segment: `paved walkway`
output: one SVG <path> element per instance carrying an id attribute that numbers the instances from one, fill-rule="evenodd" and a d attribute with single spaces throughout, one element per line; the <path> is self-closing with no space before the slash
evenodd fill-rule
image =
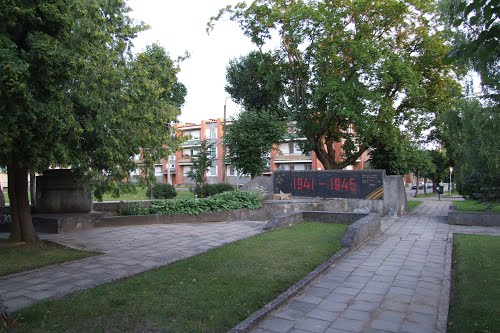
<path id="1" fill-rule="evenodd" d="M 0 278 L 0 293 L 9 309 L 14 310 L 28 306 L 42 299 L 62 296 L 171 263 L 178 260 L 200 253 L 212 248 L 260 233 L 264 222 L 246 221 L 236 222 L 156 225 L 125 227 L 99 228 L 79 232 L 57 235 L 41 234 L 42 238 L 55 241 L 62 244 L 80 249 L 97 250 L 105 254 L 79 261 L 12 275 Z"/>
<path id="2" fill-rule="evenodd" d="M 384 218 L 382 224 L 382 234 L 377 237 L 361 248 L 351 253 L 343 260 L 320 276 L 299 295 L 263 320 L 253 332 L 258 333 L 284 332 L 297 333 L 322 332 L 327 333 L 364 332 L 446 332 L 451 261 L 451 238 L 453 232 L 500 234 L 500 228 L 492 228 L 449 226 L 447 222 L 447 214 L 450 202 L 426 200 L 408 215 L 399 218 L 389 217 Z"/>
<path id="3" fill-rule="evenodd" d="M 382 224 L 382 234 L 351 253 L 334 267 L 328 270 L 307 287 L 302 294 L 292 299 L 284 306 L 271 314 L 259 324 L 254 333 L 288 332 L 301 333 L 319 332 L 334 333 L 359 332 L 445 332 L 447 318 L 451 260 L 451 239 L 453 232 L 480 233 L 500 235 L 500 227 L 469 227 L 451 226 L 447 225 L 447 213 L 450 202 L 426 200 L 405 217 L 384 217 Z M 159 225 L 101 228 L 63 235 L 44 235 L 43 239 L 50 239 L 69 246 L 102 251 L 103 255 L 74 262 L 8 276 L 0 279 L 0 294 L 12 311 L 46 298 L 62 296 L 171 263 L 221 245 L 262 232 L 263 222 L 242 222 Z"/>

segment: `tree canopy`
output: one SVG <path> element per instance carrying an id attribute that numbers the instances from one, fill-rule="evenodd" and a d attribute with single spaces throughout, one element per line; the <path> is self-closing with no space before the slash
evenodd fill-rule
<path id="1" fill-rule="evenodd" d="M 73 2 L 54 0 L 39 2 L 11 0 L 0 2 L 0 134 L 0 165 L 7 166 L 9 177 L 9 192 L 13 222 L 11 239 L 30 241 L 37 240 L 31 225 L 26 182 L 28 172 L 41 171 L 50 166 L 70 166 L 82 175 L 92 176 L 103 181 L 124 179 L 136 166 L 131 157 L 142 152 L 146 164 L 166 154 L 172 137 L 169 124 L 176 120 L 186 92 L 185 87 L 177 81 L 178 66 L 160 46 L 152 45 L 136 56 L 131 53 L 132 39 L 147 26 L 135 23 L 126 15 L 129 10 L 124 1 L 85 0 Z"/>
<path id="2" fill-rule="evenodd" d="M 411 1 L 388 0 L 384 1 L 351 0 L 307 1 L 277 0 L 272 1 L 258 0 L 249 5 L 242 3 L 224 8 L 209 23 L 209 31 L 224 15 L 239 23 L 242 30 L 263 53 L 261 68 L 253 70 L 252 76 L 246 76 L 247 64 L 258 65 L 254 60 L 257 54 L 252 53 L 243 58 L 233 61 L 228 68 L 228 91 L 238 101 L 241 96 L 249 96 L 255 85 L 241 84 L 250 77 L 258 76 L 259 88 L 269 90 L 267 96 L 281 95 L 279 109 L 286 110 L 289 120 L 294 121 L 300 136 L 307 138 L 302 147 L 305 152 L 313 151 L 326 169 L 343 168 L 354 163 L 370 146 L 386 144 L 398 138 L 400 128 L 417 136 L 428 126 L 434 115 L 448 108 L 451 97 L 461 91 L 455 80 L 452 66 L 445 63 L 444 59 L 450 50 L 446 43 L 445 32 L 441 29 L 431 0 Z M 279 48 L 271 53 L 262 51 L 272 37 L 279 39 Z M 343 142 L 342 158 L 338 161 L 334 143 Z"/>
<path id="3" fill-rule="evenodd" d="M 233 117 L 225 129 L 224 140 L 224 144 L 227 149 L 227 158 L 229 163 L 233 165 L 242 174 L 249 175 L 253 178 L 262 173 L 269 160 L 269 151 L 272 145 L 280 142 L 286 131 L 286 122 L 277 118 L 275 113 L 265 110 L 256 111 L 252 109 L 248 109 L 241 112 L 237 117 Z"/>
<path id="4" fill-rule="evenodd" d="M 186 175 L 195 182 L 197 187 L 203 186 L 206 182 L 206 172 L 212 167 L 213 163 L 212 156 L 213 144 L 206 139 L 201 139 L 199 151 L 196 155 L 190 157 L 192 163 L 191 170 Z"/>
<path id="5" fill-rule="evenodd" d="M 450 58 L 454 61 L 469 65 L 480 75 L 483 88 L 485 94 L 481 97 L 489 99 L 497 105 L 500 100 L 500 44 L 499 40 L 500 32 L 500 20 L 499 16 L 500 8 L 500 0 L 441 0 L 440 5 L 449 26 L 454 28 L 454 48 Z"/>

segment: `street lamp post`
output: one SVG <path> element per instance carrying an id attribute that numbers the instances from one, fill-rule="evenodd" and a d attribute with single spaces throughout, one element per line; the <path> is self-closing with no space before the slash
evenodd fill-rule
<path id="1" fill-rule="evenodd" d="M 221 140 L 223 151 L 222 150 L 223 155 L 222 168 L 222 181 L 225 182 L 226 182 L 226 172 L 227 174 L 226 166 L 226 147 L 223 141 L 223 137 L 222 136 Z M 226 111 L 227 97 L 226 96 L 224 104 L 223 124 L 223 136 L 224 136 L 226 128 Z"/>
<path id="2" fill-rule="evenodd" d="M 452 176 L 453 168 L 451 165 L 449 168 L 450 173 L 449 176 L 449 193 L 451 197 L 452 187 Z"/>

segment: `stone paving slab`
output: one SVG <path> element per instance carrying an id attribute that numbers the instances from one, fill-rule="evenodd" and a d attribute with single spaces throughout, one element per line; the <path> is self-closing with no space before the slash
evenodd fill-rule
<path id="1" fill-rule="evenodd" d="M 405 332 L 410 333 L 445 332 L 449 300 L 451 261 L 451 240 L 454 233 L 472 233 L 500 235 L 500 227 L 472 227 L 450 226 L 447 222 L 447 215 L 450 202 L 426 200 L 408 215 L 400 217 L 384 217 L 382 223 L 382 233 L 357 250 L 349 254 L 340 262 L 317 278 L 299 295 L 291 299 L 286 305 L 267 316 L 253 331 L 254 333 L 295 332 L 309 333 L 313 332 L 330 333 L 363 332 Z"/>
<path id="2" fill-rule="evenodd" d="M 199 223 L 98 228 L 67 234 L 40 234 L 41 238 L 79 249 L 100 251 L 104 254 L 78 261 L 11 275 L 0 278 L 0 294 L 10 310 L 16 310 L 33 304 L 43 299 L 63 296 L 168 264 L 206 251 L 216 247 L 261 233 L 265 221 L 240 221 L 236 222 Z"/>

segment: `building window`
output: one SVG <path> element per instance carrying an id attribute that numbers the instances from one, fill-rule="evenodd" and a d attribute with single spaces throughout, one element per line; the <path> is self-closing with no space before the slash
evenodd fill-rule
<path id="1" fill-rule="evenodd" d="M 310 164 L 305 164 L 305 170 L 312 170 L 312 163 Z"/>
<path id="2" fill-rule="evenodd" d="M 279 170 L 282 171 L 286 170 L 286 169 L 284 164 L 280 164 L 279 166 Z"/>
<path id="3" fill-rule="evenodd" d="M 208 175 L 210 176 L 217 176 L 217 167 L 215 166 L 213 166 L 209 168 Z"/>
<path id="4" fill-rule="evenodd" d="M 234 165 L 231 165 L 227 167 L 227 175 L 230 176 L 237 176 L 237 174 L 236 169 Z"/>
<path id="5" fill-rule="evenodd" d="M 288 147 L 289 145 L 288 149 L 289 147 L 289 154 L 294 154 L 295 152 L 294 148 L 294 144 L 293 142 L 289 142 Z"/>
<path id="6" fill-rule="evenodd" d="M 189 131 L 191 132 L 186 132 L 187 136 L 189 136 L 191 140 L 199 140 L 200 138 L 200 132 L 198 131 Z"/>
<path id="7" fill-rule="evenodd" d="M 206 129 L 206 133 L 205 131 L 206 137 L 208 139 L 216 139 L 217 137 L 217 129 L 215 128 L 211 128 L 213 129 Z"/>
<path id="8" fill-rule="evenodd" d="M 217 147 L 212 147 L 208 149 L 208 154 L 212 160 L 218 159 L 217 158 Z"/>
<path id="9" fill-rule="evenodd" d="M 290 171 L 296 170 L 295 169 L 294 165 L 290 165 L 289 168 Z"/>

